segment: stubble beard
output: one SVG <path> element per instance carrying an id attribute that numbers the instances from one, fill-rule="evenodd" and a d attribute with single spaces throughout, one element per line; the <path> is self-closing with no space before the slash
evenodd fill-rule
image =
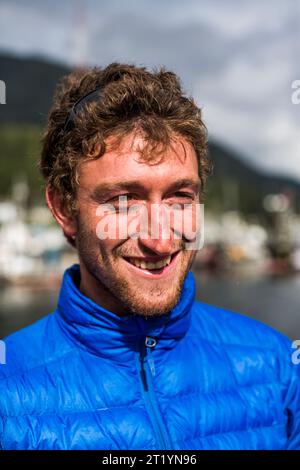
<path id="1" fill-rule="evenodd" d="M 195 256 L 188 255 L 188 251 L 182 251 L 179 255 L 183 257 L 184 261 L 178 269 L 178 274 L 172 286 L 168 286 L 168 295 L 161 286 L 159 281 L 153 281 L 153 285 L 148 288 L 146 294 L 140 291 L 138 285 L 138 278 L 135 286 L 120 274 L 117 266 L 120 255 L 116 254 L 109 256 L 104 252 L 99 253 L 99 245 L 95 242 L 89 242 L 94 239 L 94 234 L 89 232 L 82 224 L 79 224 L 77 233 L 76 242 L 80 262 L 84 264 L 85 268 L 101 287 L 101 290 L 114 298 L 119 303 L 124 306 L 124 315 L 138 315 L 144 317 L 158 317 L 169 313 L 176 305 L 179 302 L 185 278 L 193 262 Z M 105 270 L 100 267 L 105 266 Z"/>

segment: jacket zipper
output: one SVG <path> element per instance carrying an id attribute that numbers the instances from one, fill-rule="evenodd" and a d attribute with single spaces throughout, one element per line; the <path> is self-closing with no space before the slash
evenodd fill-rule
<path id="1" fill-rule="evenodd" d="M 140 374 L 143 387 L 143 393 L 146 406 L 161 449 L 163 450 L 170 449 L 169 440 L 167 434 L 156 400 L 155 394 L 153 387 L 152 376 L 155 375 L 155 368 L 153 359 L 151 355 L 152 351 L 151 349 L 155 347 L 156 341 L 154 338 L 146 337 L 145 342 L 143 342 L 139 357 L 140 361 Z"/>

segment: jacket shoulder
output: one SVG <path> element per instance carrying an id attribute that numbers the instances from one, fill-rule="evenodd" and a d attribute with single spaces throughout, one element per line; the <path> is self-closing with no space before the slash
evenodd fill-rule
<path id="1" fill-rule="evenodd" d="M 270 326 L 243 314 L 215 306 L 199 301 L 195 301 L 193 305 L 193 327 L 200 332 L 201 331 L 204 338 L 212 342 L 223 344 L 265 349 L 284 348 L 291 348 L 291 340 Z"/>
<path id="2" fill-rule="evenodd" d="M 32 369 L 55 361 L 72 350 L 70 344 L 65 341 L 55 318 L 55 311 L 34 323 L 8 336 L 3 340 L 5 347 L 5 363 L 0 365 L 0 382 L 4 379 L 21 374 Z"/>

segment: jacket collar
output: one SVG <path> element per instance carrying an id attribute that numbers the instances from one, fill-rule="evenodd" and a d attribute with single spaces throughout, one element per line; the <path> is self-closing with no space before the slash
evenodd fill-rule
<path id="1" fill-rule="evenodd" d="M 138 350 L 140 341 L 144 342 L 147 336 L 155 338 L 160 346 L 170 347 L 174 340 L 179 339 L 185 335 L 190 325 L 190 312 L 195 296 L 195 281 L 192 272 L 188 273 L 185 279 L 180 299 L 176 306 L 167 314 L 157 317 L 146 318 L 136 315 L 129 315 L 121 317 L 97 304 L 79 291 L 80 275 L 79 265 L 75 264 L 65 271 L 59 297 L 56 317 L 61 327 L 74 343 L 81 343 L 82 347 L 86 348 L 95 354 L 109 357 L 123 353 L 126 348 Z"/>

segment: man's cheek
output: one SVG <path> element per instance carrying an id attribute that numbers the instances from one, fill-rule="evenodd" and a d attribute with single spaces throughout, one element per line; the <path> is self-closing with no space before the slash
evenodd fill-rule
<path id="1" fill-rule="evenodd" d="M 176 238 L 185 239 L 191 241 L 195 239 L 197 235 L 201 228 L 201 224 L 203 220 L 201 207 L 197 207 L 201 204 L 193 205 L 188 204 L 184 206 L 181 210 L 171 209 L 170 212 L 170 221 L 172 230 Z"/>
<path id="2" fill-rule="evenodd" d="M 178 215 L 178 219 L 175 223 L 175 232 L 178 233 L 180 232 L 182 237 L 185 242 L 185 250 L 198 250 L 202 248 L 204 243 L 204 205 L 198 203 L 196 204 L 192 204 L 186 205 L 182 211 Z"/>
<path id="3" fill-rule="evenodd" d="M 124 240 L 128 238 L 128 226 L 130 219 L 127 206 L 118 210 L 116 210 L 114 206 L 108 203 L 99 205 L 96 210 L 96 217 L 98 220 L 95 231 L 98 238 L 102 240 Z"/>
<path id="4" fill-rule="evenodd" d="M 107 215 L 102 216 L 96 225 L 96 235 L 99 240 L 104 240 L 111 239 L 116 237 L 116 226 L 115 219 Z"/>

